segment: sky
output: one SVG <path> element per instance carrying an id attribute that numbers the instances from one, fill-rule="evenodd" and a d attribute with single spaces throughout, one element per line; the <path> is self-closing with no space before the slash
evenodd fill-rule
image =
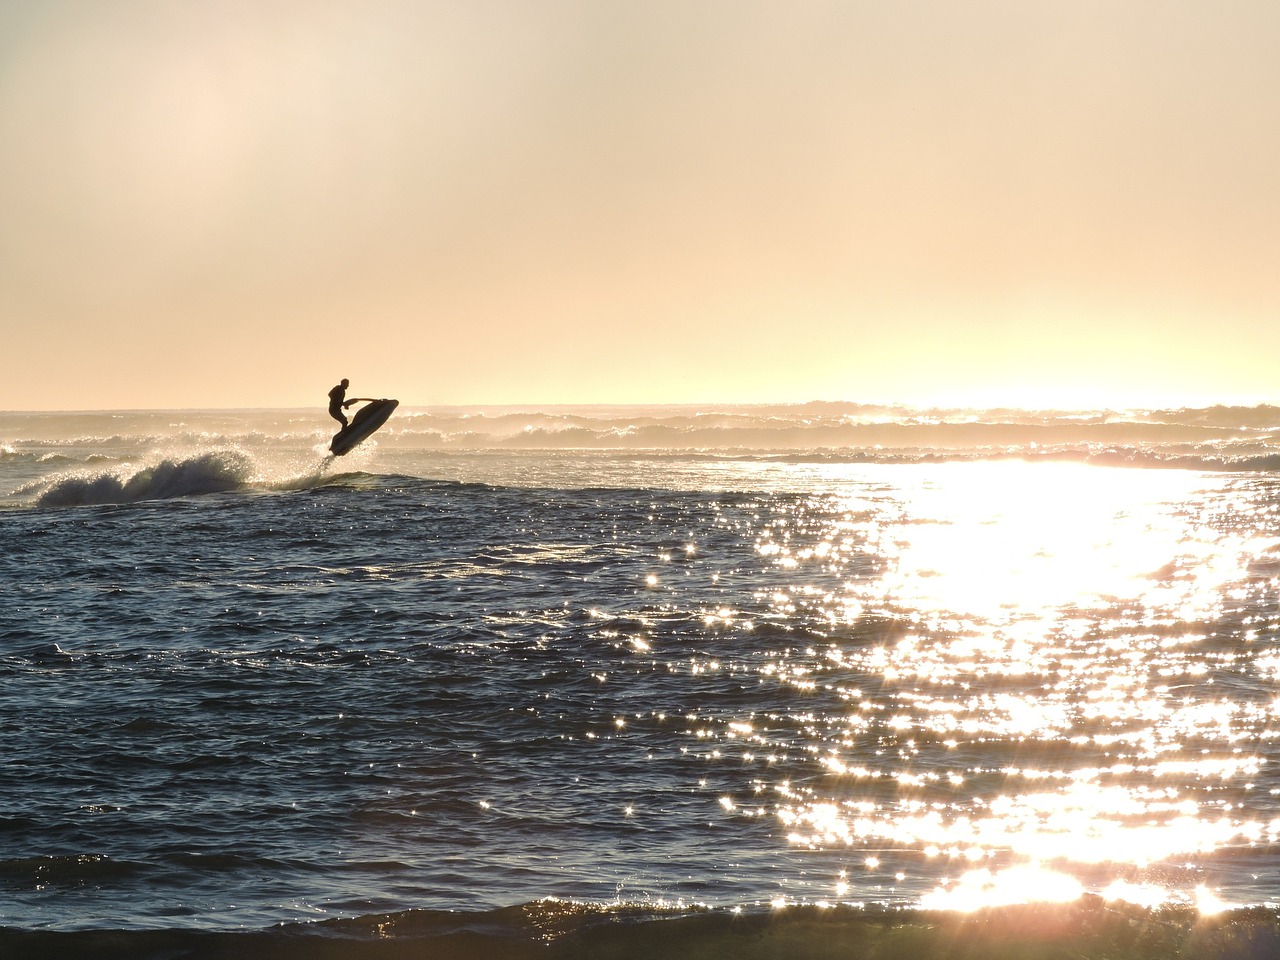
<path id="1" fill-rule="evenodd" d="M 410 404 L 865 402 L 1096 407 L 1175 403 L 1280 402 L 1280 5 L 1268 0 L 1042 0 L 843 0 L 0 0 L 0 410 L 323 406 L 328 388 L 348 376 L 354 396 L 395 396 Z"/>

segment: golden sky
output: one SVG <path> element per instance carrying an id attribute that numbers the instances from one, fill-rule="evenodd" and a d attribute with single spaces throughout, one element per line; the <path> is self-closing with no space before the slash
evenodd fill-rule
<path id="1" fill-rule="evenodd" d="M 0 341 L 7 360 L 0 409 L 323 405 L 328 387 L 346 375 L 355 395 L 396 396 L 408 404 L 846 400 L 917 403 L 1102 404 L 1280 400 L 1280 5 L 1269 0 L 1028 2 L 743 0 L 0 0 Z"/>

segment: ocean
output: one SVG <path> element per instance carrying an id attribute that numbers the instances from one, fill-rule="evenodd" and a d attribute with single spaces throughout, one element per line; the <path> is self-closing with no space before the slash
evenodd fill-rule
<path id="1" fill-rule="evenodd" d="M 326 454 L 333 425 L 323 409 L 0 413 L 0 955 L 6 957 L 789 956 L 1274 956 L 1280 938 L 1280 408 L 1076 412 L 960 411 L 824 403 L 774 406 L 436 409 L 404 405 L 372 439 L 341 459 Z"/>

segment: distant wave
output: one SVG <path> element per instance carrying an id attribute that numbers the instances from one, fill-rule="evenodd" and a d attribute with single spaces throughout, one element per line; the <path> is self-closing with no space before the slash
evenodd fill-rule
<path id="1" fill-rule="evenodd" d="M 677 449 L 710 448 L 795 449 L 799 448 L 900 446 L 961 448 L 999 444 L 1146 444 L 1228 442 L 1251 438 L 1280 444 L 1280 407 L 1267 405 L 1148 410 L 1036 411 L 1013 409 L 910 408 L 852 403 L 818 402 L 788 405 L 548 406 L 452 408 L 402 407 L 380 436 L 406 446 L 472 448 L 604 447 Z M 163 411 L 89 414 L 0 414 L 0 456 L 19 451 L 77 446 L 150 449 L 163 445 L 252 449 L 328 439 L 331 422 L 317 411 Z"/>
<path id="2" fill-rule="evenodd" d="M 164 499 L 236 490 L 249 486 L 254 472 L 253 459 L 237 451 L 214 451 L 176 459 L 165 458 L 149 464 L 93 473 L 78 473 L 57 476 L 40 484 L 36 502 L 40 506 L 61 506 L 123 504 L 155 499 Z"/>
<path id="3" fill-rule="evenodd" d="M 1174 411 L 1069 413 L 1013 411 L 914 411 L 813 404 L 791 408 L 747 407 L 700 410 L 689 408 L 578 411 L 568 410 L 408 411 L 394 427 L 394 444 L 400 447 L 447 450 L 623 449 L 632 450 L 771 452 L 844 452 L 875 460 L 887 456 L 898 460 L 1003 456 L 1061 450 L 1081 457 L 1100 449 L 1164 450 L 1229 460 L 1238 455 L 1263 456 L 1280 452 L 1280 409 L 1269 407 Z"/>
<path id="4" fill-rule="evenodd" d="M 1099 449 L 1086 446 L 1076 448 L 1064 447 L 1056 449 L 1022 449 L 1013 447 L 966 451 L 910 450 L 822 450 L 802 452 L 772 453 L 765 451 L 752 451 L 737 455 L 705 453 L 705 459 L 749 459 L 761 462 L 800 464 L 901 464 L 905 465 L 1016 460 L 1028 462 L 1069 462 L 1111 466 L 1194 470 L 1210 472 L 1280 472 L 1280 453 L 1250 455 L 1228 454 L 1214 451 L 1198 452 L 1120 447 Z"/>
<path id="5" fill-rule="evenodd" d="M 1188 906 L 1149 910 L 1088 895 L 1071 903 L 1004 907 L 969 914 L 884 908 L 796 906 L 739 911 L 620 904 L 590 905 L 549 900 L 485 912 L 410 911 L 306 924 L 289 924 L 263 931 L 157 930 L 26 931 L 0 928 L 0 953 L 28 958 L 234 957 L 249 960 L 284 957 L 336 958 L 483 957 L 493 960 L 566 960 L 595 957 L 629 958 L 732 957 L 741 960 L 782 960 L 799 957 L 876 957 L 882 960 L 912 960 L 964 956 L 1166 957 L 1261 958 L 1280 954 L 1280 920 L 1273 909 L 1251 908 L 1204 917 Z"/>
<path id="6" fill-rule="evenodd" d="M 402 408 L 370 446 L 395 454 L 419 452 L 620 451 L 637 454 L 829 457 L 860 462 L 914 463 L 1018 457 L 1211 470 L 1276 470 L 1280 459 L 1280 407 L 1270 406 L 1113 411 L 915 409 L 852 403 L 807 403 L 791 405 L 711 405 L 707 406 Z M 199 411 L 68 415 L 38 414 L 1 416 L 0 461 L 17 466 L 30 463 L 93 466 L 92 455 L 107 448 L 116 457 L 142 458 L 151 450 L 232 450 L 273 461 L 307 452 L 322 456 L 333 424 L 315 411 Z M 71 483 L 50 502 L 115 502 L 180 493 L 113 491 L 109 479 L 100 481 L 106 490 Z"/>

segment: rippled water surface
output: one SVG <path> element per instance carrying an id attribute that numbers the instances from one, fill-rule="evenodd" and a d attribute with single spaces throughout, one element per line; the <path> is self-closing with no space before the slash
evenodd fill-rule
<path id="1" fill-rule="evenodd" d="M 117 434 L 42 448 L 10 442 L 0 522 L 0 763 L 0 925 L 31 928 L 232 927 L 423 908 L 483 910 L 555 896 L 597 903 L 881 902 L 948 907 L 1097 895 L 1140 903 L 1248 904 L 1280 901 L 1280 778 L 1277 774 L 1280 485 L 1267 471 L 1114 468 L 1076 461 L 980 458 L 908 463 L 623 451 L 441 451 L 397 443 L 394 431 L 350 461 L 326 462 L 305 435 L 161 440 L 126 420 Z"/>

